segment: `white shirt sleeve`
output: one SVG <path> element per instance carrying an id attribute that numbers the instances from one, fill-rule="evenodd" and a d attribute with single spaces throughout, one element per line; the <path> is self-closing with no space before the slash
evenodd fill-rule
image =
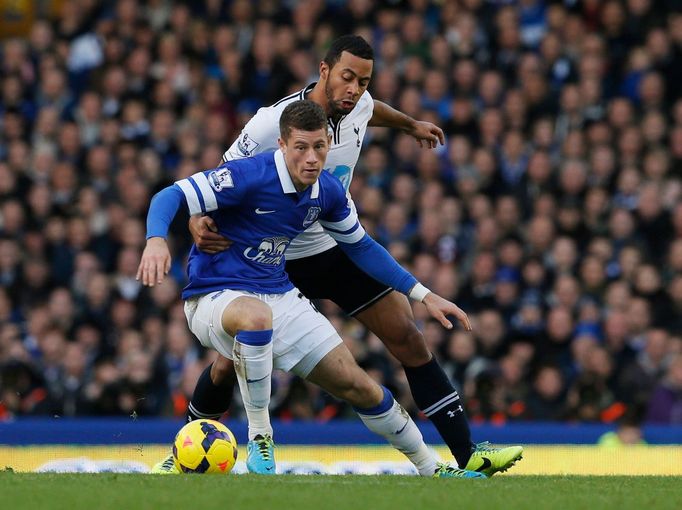
<path id="1" fill-rule="evenodd" d="M 223 155 L 223 162 L 250 157 L 260 153 L 276 150 L 278 146 L 277 142 L 279 135 L 279 117 L 275 118 L 272 107 L 263 107 L 252 117 L 244 127 L 239 136 Z"/>

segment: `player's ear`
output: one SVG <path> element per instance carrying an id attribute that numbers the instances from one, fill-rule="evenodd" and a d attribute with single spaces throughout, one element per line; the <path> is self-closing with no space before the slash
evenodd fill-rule
<path id="1" fill-rule="evenodd" d="M 286 152 L 286 144 L 284 140 L 280 137 L 278 137 L 278 144 L 281 151 L 284 155 Z"/>
<path id="2" fill-rule="evenodd" d="M 321 61 L 319 66 L 319 70 L 320 78 L 323 80 L 328 80 L 329 66 L 325 61 Z"/>
<path id="3" fill-rule="evenodd" d="M 332 135 L 328 133 L 327 136 L 328 146 L 331 146 L 332 140 Z"/>

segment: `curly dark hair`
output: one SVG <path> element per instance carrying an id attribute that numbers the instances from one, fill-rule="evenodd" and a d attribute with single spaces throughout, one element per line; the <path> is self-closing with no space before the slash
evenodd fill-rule
<path id="1" fill-rule="evenodd" d="M 323 60 L 328 64 L 330 69 L 337 63 L 341 56 L 342 52 L 346 51 L 353 55 L 366 60 L 374 60 L 374 52 L 371 46 L 362 37 L 355 35 L 345 35 L 338 38 L 333 41 Z"/>

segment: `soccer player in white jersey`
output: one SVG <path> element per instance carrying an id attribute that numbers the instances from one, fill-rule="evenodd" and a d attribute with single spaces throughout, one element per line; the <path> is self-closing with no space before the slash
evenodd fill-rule
<path id="1" fill-rule="evenodd" d="M 452 313 L 467 330 L 472 329 L 465 313 L 454 304 L 427 290 L 363 230 L 339 180 L 322 170 L 329 147 L 325 112 L 314 102 L 302 100 L 286 106 L 279 120 L 281 135 L 278 151 L 226 163 L 215 169 L 197 173 L 162 190 L 151 201 L 147 224 L 147 244 L 136 276 L 147 286 L 162 282 L 170 267 L 170 253 L 164 237 L 180 205 L 186 203 L 190 213 L 209 213 L 220 231 L 235 241 L 231 249 L 211 255 L 192 247 L 188 264 L 189 283 L 182 292 L 188 324 L 202 344 L 233 360 L 249 423 L 247 468 L 256 474 L 276 473 L 269 410 L 272 366 L 300 375 L 353 405 L 364 423 L 404 453 L 423 476 L 485 478 L 484 474 L 440 464 L 424 443 L 418 428 L 385 387 L 379 386 L 359 367 L 333 327 L 290 282 L 284 268 L 284 253 L 292 239 L 318 220 L 354 262 L 377 279 L 424 304 L 431 315 L 449 329 L 453 326 L 444 315 Z"/>
<path id="2" fill-rule="evenodd" d="M 408 300 L 402 295 L 372 278 L 358 268 L 316 223 L 291 243 L 286 253 L 286 269 L 293 283 L 310 299 L 330 299 L 374 333 L 403 365 L 415 404 L 434 424 L 460 466 L 490 475 L 508 468 L 521 457 L 521 449 L 495 449 L 484 443 L 473 445 L 467 419 L 459 396 L 449 379 L 427 347 L 423 336 L 416 326 Z M 413 136 L 420 145 L 432 148 L 444 143 L 443 131 L 432 123 L 418 121 L 371 97 L 367 89 L 373 70 L 373 50 L 361 36 L 348 35 L 335 39 L 319 67 L 319 81 L 258 111 L 224 155 L 223 161 L 234 160 L 277 149 L 279 115 L 288 104 L 299 99 L 309 99 L 319 104 L 325 110 L 332 139 L 325 169 L 339 178 L 348 191 L 367 126 L 379 126 L 400 129 Z M 200 376 L 189 406 L 187 419 L 218 418 L 229 408 L 234 382 L 234 369 L 230 360 L 221 357 Z M 190 227 L 196 246 L 208 253 L 214 253 L 229 247 L 231 241 L 217 233 L 211 217 L 192 217 Z M 161 469 L 168 462 L 160 462 L 156 468 Z"/>

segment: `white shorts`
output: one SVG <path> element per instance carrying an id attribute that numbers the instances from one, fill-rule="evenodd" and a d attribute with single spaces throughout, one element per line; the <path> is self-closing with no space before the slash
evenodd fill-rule
<path id="1" fill-rule="evenodd" d="M 309 300 L 302 295 L 298 289 L 295 288 L 283 294 L 260 294 L 244 291 L 224 290 L 190 298 L 185 303 L 184 308 L 190 330 L 199 340 L 203 346 L 217 351 L 226 358 L 232 359 L 234 338 L 223 329 L 221 320 L 224 309 L 236 298 L 244 296 L 256 298 L 271 306 L 273 317 L 273 362 L 274 368 L 294 373 L 305 379 L 324 356 L 342 342 L 341 338 L 326 318 L 313 307 Z"/>

